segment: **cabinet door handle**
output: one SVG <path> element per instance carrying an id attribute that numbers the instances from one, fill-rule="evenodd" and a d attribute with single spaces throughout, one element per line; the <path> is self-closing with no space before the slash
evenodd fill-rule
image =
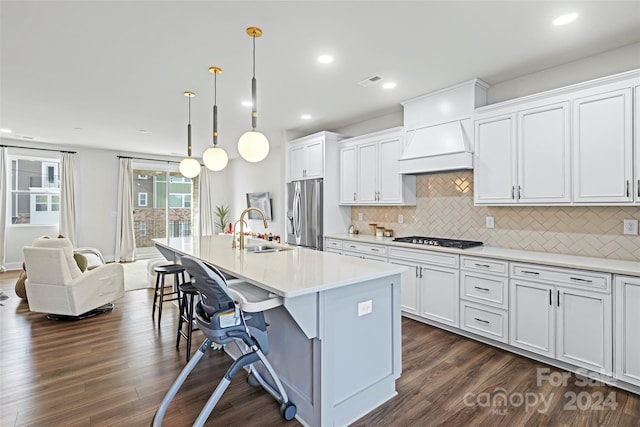
<path id="1" fill-rule="evenodd" d="M 423 269 L 421 265 L 420 268 L 420 276 L 418 277 L 423 278 Z"/>
<path id="2" fill-rule="evenodd" d="M 492 267 L 491 266 L 487 264 L 483 264 L 475 263 L 473 264 L 477 267 L 488 268 Z"/>
<path id="3" fill-rule="evenodd" d="M 558 289 L 557 294 L 557 305 L 559 308 L 560 304 L 560 292 Z"/>
<path id="4" fill-rule="evenodd" d="M 518 199 L 522 198 L 521 197 L 521 187 L 522 186 L 518 185 Z"/>
<path id="5" fill-rule="evenodd" d="M 637 184 L 637 196 L 640 197 L 640 179 L 638 179 Z"/>
<path id="6" fill-rule="evenodd" d="M 474 288 L 479 290 L 489 292 L 490 290 L 489 288 L 485 288 L 476 286 L 474 286 Z"/>
<path id="7" fill-rule="evenodd" d="M 538 275 L 541 273 L 533 271 L 522 270 L 521 272 L 524 274 Z"/>
<path id="8" fill-rule="evenodd" d="M 418 266 L 416 264 L 415 271 L 416 269 L 415 273 L 415 277 L 418 278 L 419 276 L 418 270 Z"/>
<path id="9" fill-rule="evenodd" d="M 515 186 L 512 186 L 511 198 L 515 200 Z"/>
<path id="10" fill-rule="evenodd" d="M 629 197 L 630 195 L 630 181 L 628 180 L 626 180 L 626 196 Z"/>
<path id="11" fill-rule="evenodd" d="M 579 282 L 588 283 L 593 283 L 593 280 L 591 280 L 575 277 L 570 277 L 570 280 L 579 281 Z"/>
<path id="12" fill-rule="evenodd" d="M 552 303 L 552 291 L 553 290 L 549 289 L 549 304 L 550 306 L 554 305 Z"/>
<path id="13" fill-rule="evenodd" d="M 353 199 L 355 202 L 356 198 L 356 192 L 354 192 L 353 195 Z"/>
<path id="14" fill-rule="evenodd" d="M 474 320 L 476 320 L 478 322 L 486 324 L 490 324 L 490 321 L 485 320 L 475 317 Z"/>

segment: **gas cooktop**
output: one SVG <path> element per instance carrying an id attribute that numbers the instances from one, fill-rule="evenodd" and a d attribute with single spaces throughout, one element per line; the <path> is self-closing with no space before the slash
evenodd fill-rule
<path id="1" fill-rule="evenodd" d="M 410 236 L 408 237 L 399 237 L 394 239 L 395 242 L 409 243 L 414 244 L 421 245 L 438 246 L 452 248 L 465 249 L 483 245 L 483 243 L 479 241 L 458 240 L 452 239 L 417 236 Z"/>

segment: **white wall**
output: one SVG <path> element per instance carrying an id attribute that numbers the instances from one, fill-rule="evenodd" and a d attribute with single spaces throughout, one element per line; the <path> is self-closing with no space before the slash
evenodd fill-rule
<path id="1" fill-rule="evenodd" d="M 231 220 L 235 223 L 239 218 L 242 211 L 247 207 L 246 200 L 246 193 L 257 192 L 269 192 L 272 199 L 272 221 L 268 221 L 269 229 L 265 230 L 261 220 L 249 220 L 245 218 L 252 231 L 259 233 L 270 232 L 283 238 L 284 210 L 284 164 L 282 150 L 282 144 L 277 145 L 272 143 L 269 154 L 266 159 L 258 163 L 251 163 L 239 158 L 230 161 L 228 167 L 228 193 Z"/>

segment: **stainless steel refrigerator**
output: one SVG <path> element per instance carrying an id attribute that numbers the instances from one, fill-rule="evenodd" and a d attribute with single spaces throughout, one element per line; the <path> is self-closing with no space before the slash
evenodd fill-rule
<path id="1" fill-rule="evenodd" d="M 296 245 L 307 247 L 319 250 L 323 250 L 323 220 L 322 216 L 323 208 L 323 183 L 322 179 L 295 181 L 287 184 L 287 232 L 286 243 Z"/>

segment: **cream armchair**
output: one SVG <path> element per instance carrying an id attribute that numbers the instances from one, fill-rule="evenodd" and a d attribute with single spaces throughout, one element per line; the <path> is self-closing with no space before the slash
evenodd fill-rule
<path id="1" fill-rule="evenodd" d="M 71 242 L 66 238 L 43 239 L 35 239 L 32 246 L 23 248 L 27 277 L 25 285 L 30 311 L 48 313 L 50 319 L 80 319 L 93 316 L 113 309 L 112 301 L 124 296 L 124 273 L 122 265 L 117 263 L 101 265 L 82 274 L 73 257 L 73 248 Z"/>

